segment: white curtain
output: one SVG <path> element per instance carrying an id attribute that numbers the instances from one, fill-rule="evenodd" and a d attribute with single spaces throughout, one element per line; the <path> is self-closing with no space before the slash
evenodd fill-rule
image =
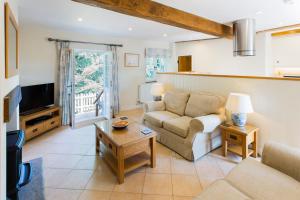
<path id="1" fill-rule="evenodd" d="M 119 99 L 119 88 L 118 65 L 118 60 L 117 47 L 115 46 L 109 46 L 111 45 L 107 46 L 107 50 L 112 54 L 111 68 L 110 72 L 111 70 L 111 116 L 114 117 L 115 117 L 115 115 L 119 113 L 120 108 Z"/>
<path id="2" fill-rule="evenodd" d="M 61 107 L 62 115 L 61 113 L 62 121 L 62 125 L 70 125 L 72 121 L 72 91 L 73 73 L 72 52 L 70 48 L 69 49 L 70 43 L 68 42 L 56 42 L 58 57 L 58 65 L 59 63 L 58 70 L 58 83 L 57 83 L 59 90 L 59 106 Z"/>

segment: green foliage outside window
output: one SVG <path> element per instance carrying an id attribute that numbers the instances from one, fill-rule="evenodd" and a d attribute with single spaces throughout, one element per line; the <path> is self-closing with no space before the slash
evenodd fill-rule
<path id="1" fill-rule="evenodd" d="M 104 58 L 99 51 L 81 50 L 77 50 L 74 52 L 75 64 L 75 90 L 76 94 L 83 93 L 83 94 L 90 93 L 94 93 L 98 92 L 103 88 L 104 80 L 104 61 L 105 63 Z"/>

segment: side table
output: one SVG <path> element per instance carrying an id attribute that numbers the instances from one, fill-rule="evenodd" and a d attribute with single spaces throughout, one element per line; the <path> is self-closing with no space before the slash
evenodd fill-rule
<path id="1" fill-rule="evenodd" d="M 223 154 L 226 158 L 227 154 L 227 151 L 229 151 L 240 156 L 244 159 L 250 156 L 257 157 L 257 136 L 259 129 L 259 128 L 253 126 L 248 124 L 243 127 L 233 126 L 235 125 L 229 124 L 224 124 L 220 126 L 220 127 L 222 134 L 222 142 Z M 250 144 L 252 144 L 252 148 L 248 148 Z"/>

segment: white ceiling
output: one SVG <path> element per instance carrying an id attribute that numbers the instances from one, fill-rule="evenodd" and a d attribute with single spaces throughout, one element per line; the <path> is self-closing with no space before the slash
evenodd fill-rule
<path id="1" fill-rule="evenodd" d="M 174 27 L 117 13 L 110 11 L 73 2 L 70 0 L 20 0 L 19 15 L 21 24 L 30 24 L 35 23 L 51 27 L 55 27 L 72 31 L 86 32 L 94 34 L 155 40 L 160 40 L 177 41 L 201 39 L 211 37 L 203 34 Z M 222 23 L 229 23 L 235 20 L 248 17 L 256 18 L 257 22 L 257 30 L 263 30 L 287 25 L 300 24 L 300 0 L 292 0 L 294 4 L 286 4 L 281 0 L 187 0 L 155 0 L 158 2 Z M 77 21 L 78 18 L 83 18 L 82 22 Z M 133 31 L 128 31 L 128 27 L 132 27 Z M 167 34 L 167 37 L 163 37 L 163 34 Z"/>

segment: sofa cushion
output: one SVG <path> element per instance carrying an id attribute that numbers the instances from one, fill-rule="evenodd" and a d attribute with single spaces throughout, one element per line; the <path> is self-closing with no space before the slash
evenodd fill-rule
<path id="1" fill-rule="evenodd" d="M 203 93 L 193 93 L 191 94 L 186 106 L 185 113 L 186 116 L 195 117 L 197 117 L 210 114 L 220 114 L 224 109 L 225 103 L 225 99 L 224 97 L 209 93 Z"/>
<path id="2" fill-rule="evenodd" d="M 248 158 L 242 162 L 230 172 L 226 179 L 229 182 L 235 187 L 244 193 L 251 197 L 255 199 L 268 200 L 280 200 L 284 199 L 295 200 L 300 198 L 300 183 L 294 179 L 280 172 L 251 158 Z"/>
<path id="3" fill-rule="evenodd" d="M 155 111 L 146 113 L 145 112 L 144 119 L 145 120 L 151 124 L 158 127 L 162 127 L 163 125 L 163 121 L 170 119 L 179 118 L 180 116 L 176 114 L 166 111 Z"/>
<path id="4" fill-rule="evenodd" d="M 163 123 L 163 128 L 184 138 L 187 136 L 189 129 L 190 121 L 193 119 L 190 117 L 186 116 L 182 116 L 182 117 L 171 119 L 165 120 Z"/>
<path id="5" fill-rule="evenodd" d="M 179 115 L 184 115 L 184 113 L 189 96 L 189 94 L 184 92 L 178 91 L 169 91 L 168 93 L 167 91 L 164 97 L 164 101 L 166 106 L 166 110 Z"/>
<path id="6" fill-rule="evenodd" d="M 238 190 L 226 181 L 224 180 L 220 180 L 215 182 L 214 183 L 200 194 L 200 196 L 196 197 L 195 200 L 225 200 L 223 199 L 232 200 L 250 200 L 251 198 L 247 196 Z"/>

